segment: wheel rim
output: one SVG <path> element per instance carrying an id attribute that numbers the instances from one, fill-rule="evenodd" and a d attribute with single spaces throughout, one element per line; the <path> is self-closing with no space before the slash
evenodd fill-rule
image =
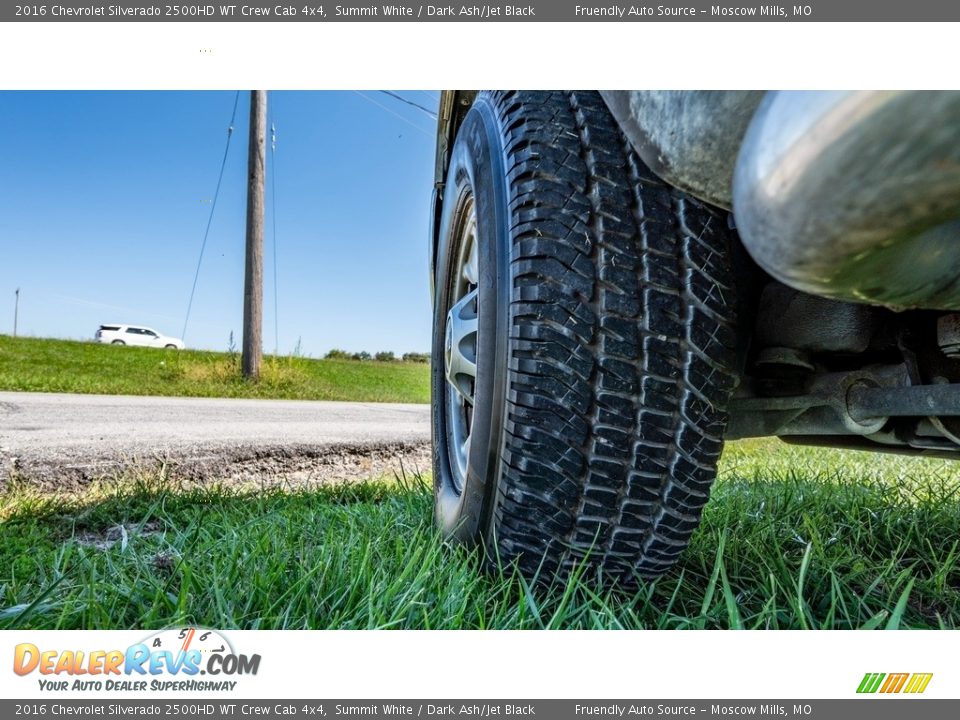
<path id="1" fill-rule="evenodd" d="M 478 301 L 479 267 L 475 209 L 473 197 L 469 195 L 464 202 L 456 245 L 458 253 L 451 278 L 450 308 L 447 314 L 444 347 L 444 361 L 447 390 L 446 412 L 447 442 L 454 486 L 458 494 L 462 493 L 465 483 L 472 431 L 477 369 Z"/>

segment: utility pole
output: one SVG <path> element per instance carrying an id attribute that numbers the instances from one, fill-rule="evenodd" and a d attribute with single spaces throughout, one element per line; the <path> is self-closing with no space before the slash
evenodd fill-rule
<path id="1" fill-rule="evenodd" d="M 263 253 L 263 236 L 264 232 L 267 99 L 267 91 L 250 91 L 250 127 L 248 161 L 248 181 L 246 227 L 246 250 L 243 327 L 242 370 L 244 378 L 256 380 L 260 377 L 262 354 Z"/>
<path id="2" fill-rule="evenodd" d="M 15 291 L 15 310 L 14 314 L 13 335 L 14 338 L 17 337 L 18 317 L 19 300 L 20 290 L 19 286 Z"/>

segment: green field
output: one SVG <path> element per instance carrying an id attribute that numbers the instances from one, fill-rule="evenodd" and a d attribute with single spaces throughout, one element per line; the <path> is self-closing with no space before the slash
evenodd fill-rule
<path id="1" fill-rule="evenodd" d="M 960 622 L 960 479 L 948 462 L 798 448 L 771 441 L 730 443 L 704 522 L 678 568 L 660 580 L 630 592 L 597 589 L 588 576 L 551 588 L 532 587 L 507 569 L 484 574 L 480 555 L 444 545 L 431 528 L 431 499 L 423 479 L 411 478 L 312 490 L 254 492 L 218 486 L 184 491 L 160 477 L 120 478 L 73 497 L 44 496 L 22 486 L 0 496 L 0 628 L 154 628 L 191 623 L 220 628 L 956 628 Z"/>
<path id="2" fill-rule="evenodd" d="M 109 394 L 261 398 L 425 403 L 429 401 L 429 366 L 421 363 L 338 360 L 317 360 L 299 357 L 266 357 L 263 364 L 261 381 L 254 383 L 241 379 L 239 354 L 110 346 L 97 343 L 12 337 L 0 335 L 0 390 Z"/>

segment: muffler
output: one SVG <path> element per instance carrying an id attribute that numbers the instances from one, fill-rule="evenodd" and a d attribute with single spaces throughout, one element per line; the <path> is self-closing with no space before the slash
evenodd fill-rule
<path id="1" fill-rule="evenodd" d="M 960 309 L 960 92 L 780 92 L 766 93 L 749 126 L 735 166 L 733 189 L 734 218 L 743 243 L 758 264 L 778 280 L 799 290 L 836 299 L 881 305 L 896 309 L 919 308 Z"/>

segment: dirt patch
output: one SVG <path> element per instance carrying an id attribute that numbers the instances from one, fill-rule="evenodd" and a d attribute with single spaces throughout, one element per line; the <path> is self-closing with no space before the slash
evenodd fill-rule
<path id="1" fill-rule="evenodd" d="M 87 532 L 76 536 L 76 540 L 79 544 L 103 551 L 107 550 L 118 544 L 124 549 L 131 538 L 138 537 L 145 537 L 159 533 L 162 525 L 156 521 L 150 521 L 142 525 L 130 523 L 126 523 L 108 528 L 101 532 Z"/>
<path id="2" fill-rule="evenodd" d="M 158 474 L 170 480 L 187 484 L 223 483 L 266 486 L 285 485 L 296 487 L 393 475 L 410 477 L 431 470 L 432 452 L 430 443 L 402 444 L 362 444 L 317 446 L 297 445 L 242 447 L 234 446 L 187 448 L 169 452 L 163 456 L 138 454 L 126 456 L 94 457 L 61 453 L 57 457 L 13 456 L 0 452 L 0 492 L 12 483 L 27 484 L 48 492 L 74 492 L 92 483 L 135 473 Z"/>

